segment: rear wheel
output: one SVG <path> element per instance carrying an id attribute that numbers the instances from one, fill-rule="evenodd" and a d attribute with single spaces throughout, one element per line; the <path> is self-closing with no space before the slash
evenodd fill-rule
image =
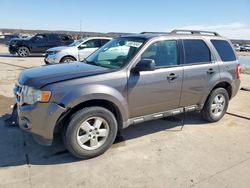
<path id="1" fill-rule="evenodd" d="M 209 96 L 201 112 L 202 117 L 207 121 L 212 122 L 216 122 L 220 120 L 224 115 L 226 112 L 228 107 L 229 99 L 228 92 L 223 88 L 216 88 L 218 89 L 214 89 Z"/>
<path id="2" fill-rule="evenodd" d="M 61 61 L 61 63 L 68 63 L 73 61 L 77 61 L 72 57 L 64 57 Z"/>
<path id="3" fill-rule="evenodd" d="M 21 57 L 26 57 L 30 55 L 30 52 L 28 48 L 23 46 L 21 47 L 19 47 L 18 50 L 18 55 Z"/>
<path id="4" fill-rule="evenodd" d="M 68 126 L 65 130 L 64 141 L 66 147 L 70 153 L 79 158 L 89 158 L 97 156 L 102 154 L 111 146 L 114 141 L 116 137 L 117 131 L 117 122 L 113 114 L 108 110 L 104 108 L 100 107 L 89 107 L 80 111 L 73 115 Z"/>

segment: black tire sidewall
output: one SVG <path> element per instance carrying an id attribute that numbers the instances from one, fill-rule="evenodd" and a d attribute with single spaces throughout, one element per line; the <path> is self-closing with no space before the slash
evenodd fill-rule
<path id="1" fill-rule="evenodd" d="M 114 141 L 116 137 L 117 131 L 117 122 L 113 114 L 108 110 L 104 108 L 100 107 L 90 107 L 82 110 L 73 116 L 68 126 L 65 131 L 65 144 L 67 149 L 75 156 L 79 158 L 91 158 L 102 154 L 111 146 Z M 77 133 L 80 126 L 82 122 L 83 122 L 87 119 L 94 116 L 97 116 L 102 118 L 106 120 L 109 126 L 109 134 L 106 141 L 105 142 L 102 146 L 94 150 L 86 150 L 81 147 L 77 142 Z"/>
<path id="2" fill-rule="evenodd" d="M 62 57 L 61 63 L 68 63 L 64 61 L 67 59 L 71 59 L 69 60 L 75 61 L 75 59 L 71 57 L 64 57 L 63 59 Z"/>
<path id="3" fill-rule="evenodd" d="M 204 119 L 208 120 L 210 122 L 216 122 L 220 120 L 223 117 L 227 110 L 229 102 L 229 98 L 227 90 L 226 90 L 223 88 L 216 88 L 218 89 L 214 89 L 209 96 L 206 102 L 202 112 L 203 114 Z M 216 95 L 220 94 L 224 96 L 225 100 L 225 105 L 223 111 L 220 116 L 214 116 L 214 114 L 212 114 L 211 109 L 212 106 L 211 106 L 215 96 L 218 96 Z"/>

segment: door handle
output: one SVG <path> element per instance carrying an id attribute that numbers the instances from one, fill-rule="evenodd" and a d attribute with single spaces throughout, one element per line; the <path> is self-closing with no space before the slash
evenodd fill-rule
<path id="1" fill-rule="evenodd" d="M 178 78 L 178 74 L 172 73 L 170 73 L 167 77 L 167 79 L 171 81 L 177 78 Z"/>
<path id="2" fill-rule="evenodd" d="M 207 70 L 207 74 L 211 74 L 210 75 L 214 73 L 215 73 L 214 69 L 210 68 L 211 69 Z"/>

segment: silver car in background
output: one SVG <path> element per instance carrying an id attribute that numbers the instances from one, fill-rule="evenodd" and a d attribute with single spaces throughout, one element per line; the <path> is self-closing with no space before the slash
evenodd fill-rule
<path id="1" fill-rule="evenodd" d="M 46 64 L 52 64 L 68 62 L 75 61 L 81 61 L 102 46 L 111 40 L 113 38 L 103 37 L 87 37 L 89 38 L 85 38 L 78 40 L 71 44 L 67 46 L 57 47 L 51 48 L 46 51 L 45 58 L 44 60 Z"/>

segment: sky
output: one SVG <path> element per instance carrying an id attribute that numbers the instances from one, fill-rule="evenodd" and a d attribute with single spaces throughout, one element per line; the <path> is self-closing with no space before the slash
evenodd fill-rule
<path id="1" fill-rule="evenodd" d="M 99 0 L 19 0 L 1 0 L 0 5 L 0 28 L 31 29 L 60 30 L 68 30 L 79 31 L 81 21 L 81 31 L 106 32 L 123 32 L 136 33 L 144 31 L 157 31 L 161 32 L 170 31 L 173 29 L 196 29 L 215 31 L 231 39 L 250 39 L 250 0 L 175 0 L 173 1 L 161 0 Z"/>

